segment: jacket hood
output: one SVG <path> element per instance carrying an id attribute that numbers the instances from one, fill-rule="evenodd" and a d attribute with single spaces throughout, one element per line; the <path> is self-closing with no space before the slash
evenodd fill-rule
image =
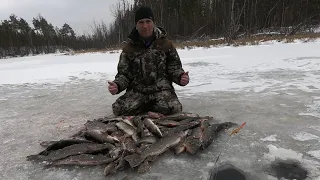
<path id="1" fill-rule="evenodd" d="M 142 43 L 141 40 L 138 30 L 135 29 L 137 28 L 133 28 L 129 36 L 128 37 L 129 41 L 134 44 L 138 44 Z M 167 36 L 167 33 L 165 29 L 161 27 L 158 26 L 154 28 L 155 38 L 158 39 L 163 38 Z"/>

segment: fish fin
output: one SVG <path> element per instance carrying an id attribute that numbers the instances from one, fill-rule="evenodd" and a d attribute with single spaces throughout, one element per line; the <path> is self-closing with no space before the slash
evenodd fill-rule
<path id="1" fill-rule="evenodd" d="M 40 155 L 45 156 L 49 155 L 50 152 L 46 150 L 43 150 L 45 151 L 41 151 L 41 152 L 37 154 Z"/>
<path id="2" fill-rule="evenodd" d="M 145 173 L 149 171 L 150 171 L 151 167 L 148 161 L 146 159 L 145 161 L 141 163 L 138 169 L 138 173 Z"/>
<path id="3" fill-rule="evenodd" d="M 57 141 L 44 141 L 40 142 L 40 144 L 41 146 L 46 148 L 55 143 Z"/>
<path id="4" fill-rule="evenodd" d="M 185 151 L 186 151 L 186 147 L 184 143 L 180 143 L 182 144 L 178 144 L 177 146 L 173 147 L 174 153 L 176 154 L 180 154 Z"/>
<path id="5" fill-rule="evenodd" d="M 141 158 L 143 157 L 138 154 L 131 154 L 133 155 L 129 155 L 123 158 L 130 164 L 130 166 L 133 168 L 139 166 L 144 160 L 146 158 Z"/>

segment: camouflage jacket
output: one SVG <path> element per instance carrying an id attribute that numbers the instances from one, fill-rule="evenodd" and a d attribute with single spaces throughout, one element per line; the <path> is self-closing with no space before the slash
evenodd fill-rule
<path id="1" fill-rule="evenodd" d="M 179 56 L 171 41 L 167 39 L 165 30 L 158 26 L 155 30 L 155 38 L 150 46 L 146 47 L 142 41 L 140 40 L 138 31 L 134 29 L 129 36 L 129 41 L 122 50 L 117 67 L 118 72 L 117 73 L 114 81 L 118 86 L 118 94 L 123 91 L 132 89 L 135 91 L 148 94 L 163 90 L 174 90 L 173 82 L 181 86 L 180 81 L 181 76 L 184 72 Z"/>

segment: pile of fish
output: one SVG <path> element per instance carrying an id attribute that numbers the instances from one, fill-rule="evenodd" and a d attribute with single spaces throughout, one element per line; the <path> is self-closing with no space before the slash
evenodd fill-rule
<path id="1" fill-rule="evenodd" d="M 141 174 L 150 170 L 150 163 L 156 160 L 157 156 L 162 154 L 169 150 L 177 154 L 184 152 L 195 154 L 199 151 L 208 147 L 222 130 L 229 128 L 237 124 L 230 122 L 217 123 L 212 117 L 206 116 L 202 117 L 197 114 L 187 113 L 182 113 L 166 116 L 159 114 L 150 112 L 144 115 L 136 116 L 106 117 L 92 120 L 88 120 L 80 130 L 75 134 L 68 137 L 68 138 L 55 141 L 44 141 L 39 144 L 46 148 L 38 154 L 27 156 L 27 161 L 44 162 L 46 167 L 69 165 L 90 166 L 105 165 L 104 175 L 113 174 L 126 168 L 133 168 Z"/>

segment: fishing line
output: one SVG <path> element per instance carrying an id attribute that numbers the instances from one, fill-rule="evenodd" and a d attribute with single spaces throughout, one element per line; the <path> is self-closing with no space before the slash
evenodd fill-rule
<path id="1" fill-rule="evenodd" d="M 236 134 L 243 128 L 246 123 L 245 121 L 241 126 L 233 130 L 230 134 L 230 136 L 226 144 L 227 144 L 227 147 L 231 146 L 229 144 L 233 136 Z M 216 165 L 220 158 L 222 151 L 223 150 L 221 150 L 218 155 L 215 162 L 213 167 L 213 171 L 211 171 L 215 173 L 213 179 L 214 180 L 216 179 L 218 173 L 216 172 L 218 172 L 215 168 Z"/>

